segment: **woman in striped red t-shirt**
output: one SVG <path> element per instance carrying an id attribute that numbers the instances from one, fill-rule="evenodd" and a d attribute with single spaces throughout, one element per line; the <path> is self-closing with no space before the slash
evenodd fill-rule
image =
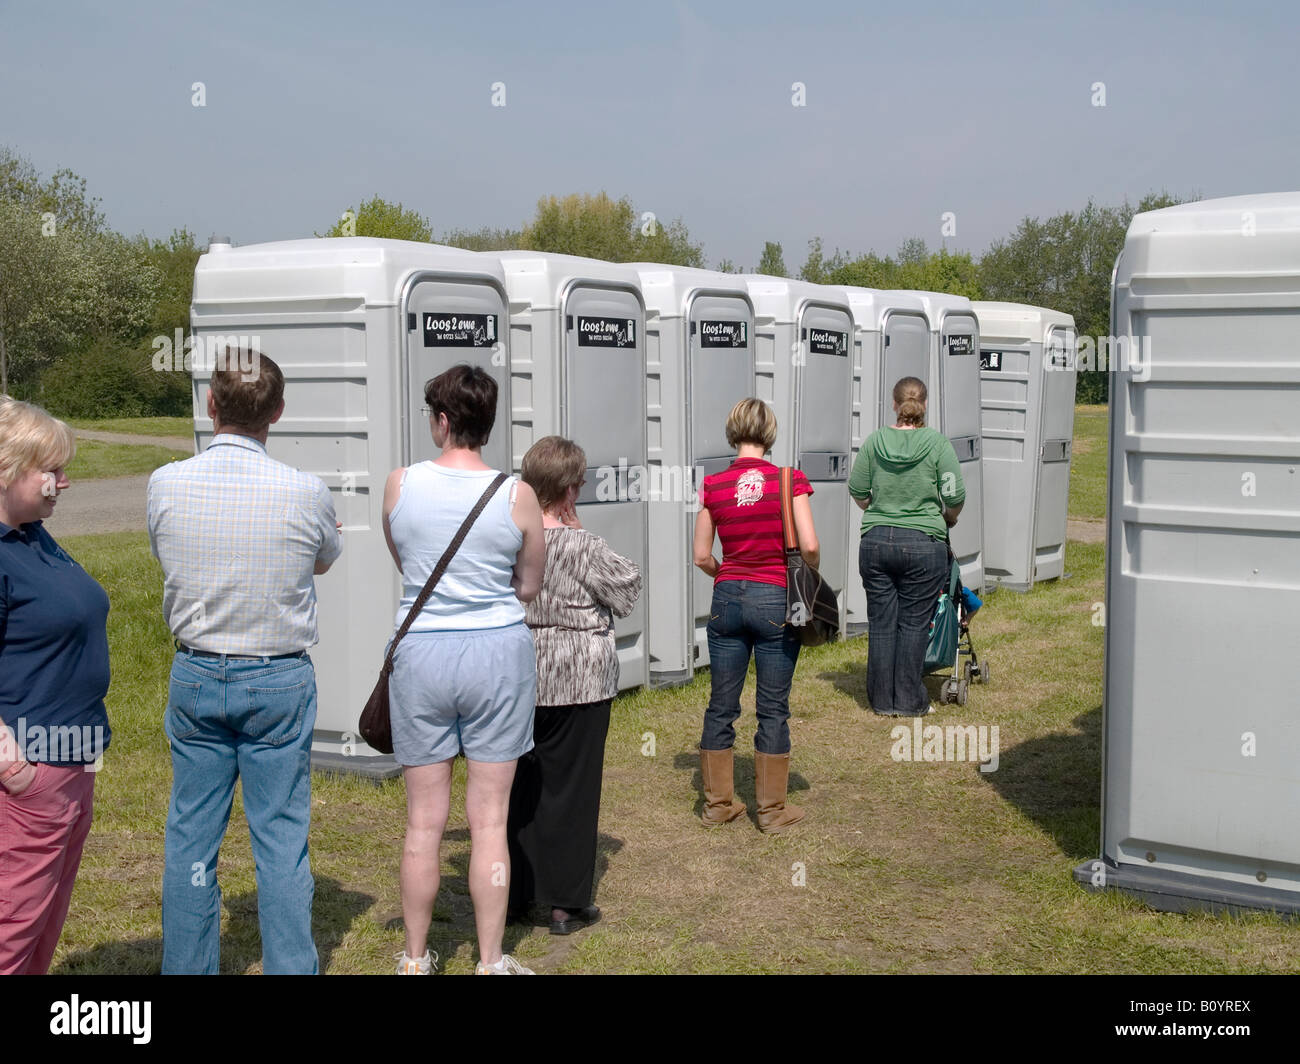
<path id="1" fill-rule="evenodd" d="M 700 746 L 706 806 L 701 817 L 707 826 L 731 822 L 745 812 L 746 805 L 735 799 L 733 767 L 734 723 L 740 712 L 740 699 L 752 651 L 757 670 L 755 770 L 758 827 L 765 832 L 779 831 L 804 818 L 803 810 L 786 803 L 790 755 L 789 694 L 800 645 L 798 633 L 786 622 L 786 579 L 778 467 L 763 459 L 776 440 L 777 426 L 773 410 L 758 398 L 737 402 L 726 422 L 727 442 L 738 450 L 737 460 L 726 470 L 703 479 L 694 538 L 694 563 L 715 581 L 708 635 L 712 686 Z M 793 507 L 801 554 L 813 567 L 819 563 L 819 548 L 808 498 L 813 491 L 803 472 L 793 471 Z M 715 532 L 723 547 L 721 564 L 712 556 Z"/>

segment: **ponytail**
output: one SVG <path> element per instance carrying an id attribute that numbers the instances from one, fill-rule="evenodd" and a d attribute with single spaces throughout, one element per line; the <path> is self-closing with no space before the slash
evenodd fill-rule
<path id="1" fill-rule="evenodd" d="M 925 423 L 925 403 L 927 399 L 927 390 L 923 381 L 915 377 L 904 377 L 897 382 L 893 390 L 893 400 L 898 406 L 898 424 L 922 427 Z"/>

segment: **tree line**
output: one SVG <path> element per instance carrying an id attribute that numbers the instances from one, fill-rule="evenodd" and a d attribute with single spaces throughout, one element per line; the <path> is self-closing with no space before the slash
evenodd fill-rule
<path id="1" fill-rule="evenodd" d="M 128 237 L 111 230 L 84 180 L 66 169 L 43 178 L 26 158 L 0 146 L 0 392 L 35 399 L 64 417 L 183 415 L 190 413 L 190 384 L 186 374 L 155 370 L 159 343 L 188 332 L 193 273 L 204 246 L 186 228 L 176 229 L 167 238 Z M 1009 236 L 995 241 L 978 260 L 967 251 L 931 250 L 923 239 L 909 239 L 892 254 L 827 252 L 820 236 L 811 239 L 797 277 L 817 283 L 928 290 L 1046 306 L 1073 314 L 1080 335 L 1101 336 L 1109 332 L 1110 273 L 1133 213 L 1183 202 L 1165 192 L 1147 195 L 1136 205 L 1103 206 L 1090 201 L 1079 212 L 1066 211 L 1043 220 L 1026 216 Z M 604 193 L 542 197 L 531 220 L 516 228 L 455 229 L 436 234 L 427 216 L 377 196 L 344 210 L 320 237 L 367 236 L 435 242 L 476 251 L 531 249 L 623 262 L 644 261 L 706 268 L 703 245 L 693 242 L 682 218 L 666 221 Z M 718 271 L 789 276 L 781 243 L 765 241 L 756 266 L 744 267 L 725 259 L 711 264 Z M 1108 398 L 1106 373 L 1080 373 L 1077 395 L 1082 402 L 1104 402 Z"/>

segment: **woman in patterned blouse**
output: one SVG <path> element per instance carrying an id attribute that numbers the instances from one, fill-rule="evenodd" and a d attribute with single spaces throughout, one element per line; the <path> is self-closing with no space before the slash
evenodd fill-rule
<path id="1" fill-rule="evenodd" d="M 574 442 L 550 435 L 536 442 L 522 459 L 522 478 L 533 488 L 542 507 L 547 558 L 541 594 L 526 607 L 525 621 L 534 634 L 537 663 L 537 694 L 533 751 L 520 759 L 511 795 L 508 832 L 512 870 L 510 910 L 521 920 L 534 902 L 550 906 L 550 933 L 564 936 L 599 919 L 600 909 L 591 905 L 604 751 L 612 698 L 617 694 L 619 674 L 612 617 L 630 615 L 640 591 L 641 575 L 637 565 L 612 551 L 603 538 L 582 528 L 575 507 L 586 469 L 586 455 Z"/>

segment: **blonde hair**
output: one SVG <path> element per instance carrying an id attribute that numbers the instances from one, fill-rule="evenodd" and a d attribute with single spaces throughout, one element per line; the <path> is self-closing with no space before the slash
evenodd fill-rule
<path id="1" fill-rule="evenodd" d="M 735 404 L 726 421 L 726 437 L 729 445 L 734 448 L 745 442 L 762 445 L 768 451 L 777 439 L 777 422 L 774 411 L 762 400 L 750 397 L 742 400 Z"/>
<path id="2" fill-rule="evenodd" d="M 918 378 L 910 376 L 899 380 L 893 388 L 893 401 L 898 404 L 898 420 L 900 424 L 923 427 L 925 423 L 925 405 L 928 396 L 925 384 Z"/>
<path id="3" fill-rule="evenodd" d="M 64 422 L 53 417 L 40 407 L 0 394 L 0 486 L 7 487 L 20 477 L 35 470 L 50 471 L 63 468 L 70 463 L 76 452 L 75 433 Z"/>
<path id="4" fill-rule="evenodd" d="M 586 472 L 586 459 L 584 451 L 576 443 L 556 435 L 542 437 L 530 447 L 523 457 L 521 468 L 522 479 L 533 489 L 543 510 L 547 510 L 564 500 L 565 494 L 570 487 L 581 484 Z"/>

